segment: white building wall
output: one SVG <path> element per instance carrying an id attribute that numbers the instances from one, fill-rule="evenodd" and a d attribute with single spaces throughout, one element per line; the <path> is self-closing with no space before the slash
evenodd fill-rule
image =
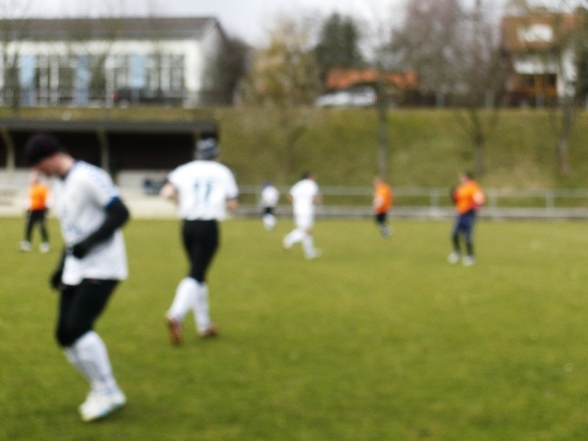
<path id="1" fill-rule="evenodd" d="M 8 45 L 7 51 L 12 54 L 37 54 L 61 56 L 82 54 L 99 55 L 106 53 L 110 56 L 135 54 L 146 55 L 158 53 L 184 56 L 184 85 L 188 92 L 199 92 L 203 85 L 206 59 L 203 49 L 203 45 L 210 45 L 209 41 L 202 43 L 197 40 L 187 40 L 180 40 L 144 41 L 145 40 L 110 41 L 105 40 L 95 41 L 67 43 L 55 41 L 51 42 L 28 42 Z"/>

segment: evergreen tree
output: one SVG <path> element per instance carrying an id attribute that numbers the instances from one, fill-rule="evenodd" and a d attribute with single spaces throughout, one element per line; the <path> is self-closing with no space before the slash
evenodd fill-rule
<path id="1" fill-rule="evenodd" d="M 319 72 L 320 80 L 324 83 L 329 71 L 334 68 L 358 68 L 364 66 L 364 59 L 360 49 L 360 44 L 362 36 L 358 25 L 353 18 L 344 16 L 336 13 L 327 18 L 321 29 L 319 37 L 319 42 L 315 49 L 316 58 L 319 68 Z"/>

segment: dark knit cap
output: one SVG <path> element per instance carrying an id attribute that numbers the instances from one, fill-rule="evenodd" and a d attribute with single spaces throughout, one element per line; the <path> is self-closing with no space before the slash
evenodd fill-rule
<path id="1" fill-rule="evenodd" d="M 25 147 L 25 154 L 27 163 L 31 166 L 34 166 L 46 158 L 60 151 L 65 151 L 57 138 L 52 135 L 41 133 L 37 133 L 30 136 L 27 141 Z"/>
<path id="2" fill-rule="evenodd" d="M 215 138 L 208 138 L 206 139 L 202 139 L 198 141 L 197 146 L 197 158 L 199 159 L 208 160 L 216 158 L 220 153 L 220 147 Z"/>

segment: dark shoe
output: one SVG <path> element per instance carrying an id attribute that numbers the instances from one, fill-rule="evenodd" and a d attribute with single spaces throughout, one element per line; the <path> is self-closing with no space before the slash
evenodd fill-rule
<path id="1" fill-rule="evenodd" d="M 170 341 L 173 345 L 177 345 L 181 344 L 182 329 L 181 328 L 181 322 L 174 319 L 168 318 L 167 321 L 167 325 L 169 332 Z"/>

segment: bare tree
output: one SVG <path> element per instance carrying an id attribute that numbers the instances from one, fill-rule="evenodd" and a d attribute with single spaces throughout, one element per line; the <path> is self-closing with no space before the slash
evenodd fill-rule
<path id="1" fill-rule="evenodd" d="M 0 0 L 0 50 L 2 53 L 2 79 L 4 92 L 2 98 L 4 102 L 10 105 L 15 116 L 18 115 L 21 103 L 22 79 L 22 73 L 24 72 L 19 65 L 21 61 L 21 50 L 22 40 L 28 34 L 29 21 L 26 19 L 28 15 L 30 6 L 30 0 Z"/>
<path id="2" fill-rule="evenodd" d="M 485 156 L 485 146 L 487 139 L 495 129 L 498 121 L 501 98 L 506 82 L 507 65 L 500 51 L 494 26 L 483 12 L 482 0 L 477 0 L 472 13 L 465 16 L 461 45 L 457 49 L 457 61 L 454 65 L 454 71 L 455 81 L 453 85 L 454 92 L 461 100 L 460 110 L 456 113 L 462 126 L 470 138 L 474 147 L 475 167 L 477 173 L 481 175 L 486 171 Z"/>
<path id="3" fill-rule="evenodd" d="M 312 104 L 320 88 L 317 65 L 312 48 L 314 29 L 314 22 L 303 17 L 296 19 L 281 16 L 277 21 L 274 29 L 270 31 L 269 46 L 255 51 L 245 90 L 245 100 L 247 104 L 262 106 L 273 110 L 273 113 L 279 115 L 280 128 L 283 135 L 283 146 L 285 153 L 285 173 L 290 176 L 295 170 L 295 155 L 296 145 L 313 120 L 303 107 Z"/>
<path id="4" fill-rule="evenodd" d="M 370 65 L 377 71 L 376 90 L 377 101 L 376 105 L 377 113 L 377 126 L 376 173 L 384 179 L 388 180 L 391 151 L 390 139 L 388 135 L 388 128 L 390 104 L 390 86 L 387 79 L 388 73 L 403 64 L 390 48 L 391 34 L 393 26 L 389 13 L 383 11 L 373 3 L 369 7 L 371 12 L 370 17 L 362 24 L 367 30 L 364 35 L 370 54 Z"/>
<path id="5" fill-rule="evenodd" d="M 207 81 L 209 88 L 214 95 L 214 102 L 222 104 L 232 104 L 241 82 L 247 71 L 247 60 L 250 49 L 246 43 L 240 39 L 228 37 L 222 44 L 220 49 L 208 63 L 208 67 L 206 73 Z"/>
<path id="6" fill-rule="evenodd" d="M 20 48 L 18 41 L 26 34 L 28 22 L 22 18 L 27 17 L 30 0 L 0 0 L 0 41 L 1 61 L 2 65 L 0 69 L 2 93 L 0 99 L 11 106 L 14 116 L 18 115 L 20 107 L 20 93 L 21 87 L 19 75 L 19 65 Z M 16 166 L 16 150 L 12 139 L 5 129 L 0 129 L 0 136 L 6 148 L 6 167 L 10 181 Z"/>
<path id="7" fill-rule="evenodd" d="M 424 95 L 435 94 L 437 106 L 446 105 L 446 97 L 451 96 L 451 105 L 457 108 L 456 114 L 460 123 L 472 141 L 475 160 L 475 167 L 478 174 L 483 174 L 485 167 L 484 147 L 488 136 L 495 128 L 498 120 L 499 98 L 505 82 L 506 65 L 500 53 L 494 19 L 491 14 L 487 14 L 482 0 L 476 0 L 473 8 L 470 12 L 459 0 L 411 0 L 407 3 L 406 20 L 401 29 L 393 33 L 391 49 L 399 61 L 415 71 L 419 78 L 419 88 Z"/>
<path id="8" fill-rule="evenodd" d="M 445 102 L 445 97 L 453 88 L 455 81 L 454 63 L 460 49 L 464 16 L 459 0 L 410 0 L 406 5 L 405 20 L 402 26 L 393 32 L 392 37 L 391 49 L 402 65 L 414 70 L 419 76 L 419 88 L 422 94 L 435 94 L 438 106 L 443 106 Z"/>
<path id="9" fill-rule="evenodd" d="M 529 35 L 528 41 L 523 41 L 527 46 L 527 52 L 539 59 L 544 73 L 552 73 L 556 79 L 556 99 L 546 103 L 548 109 L 550 122 L 555 138 L 555 150 L 558 172 L 565 177 L 570 174 L 569 153 L 569 139 L 574 127 L 578 112 L 584 101 L 583 90 L 583 81 L 578 76 L 578 71 L 581 67 L 581 49 L 586 46 L 588 39 L 586 28 L 582 23 L 583 13 L 587 5 L 585 1 L 559 0 L 550 2 L 548 6 L 537 6 L 537 2 L 525 0 L 510 0 L 509 7 L 511 12 L 520 16 L 521 25 Z M 539 26 L 550 29 L 546 34 L 532 31 Z M 578 7 L 584 5 L 583 9 Z"/>

